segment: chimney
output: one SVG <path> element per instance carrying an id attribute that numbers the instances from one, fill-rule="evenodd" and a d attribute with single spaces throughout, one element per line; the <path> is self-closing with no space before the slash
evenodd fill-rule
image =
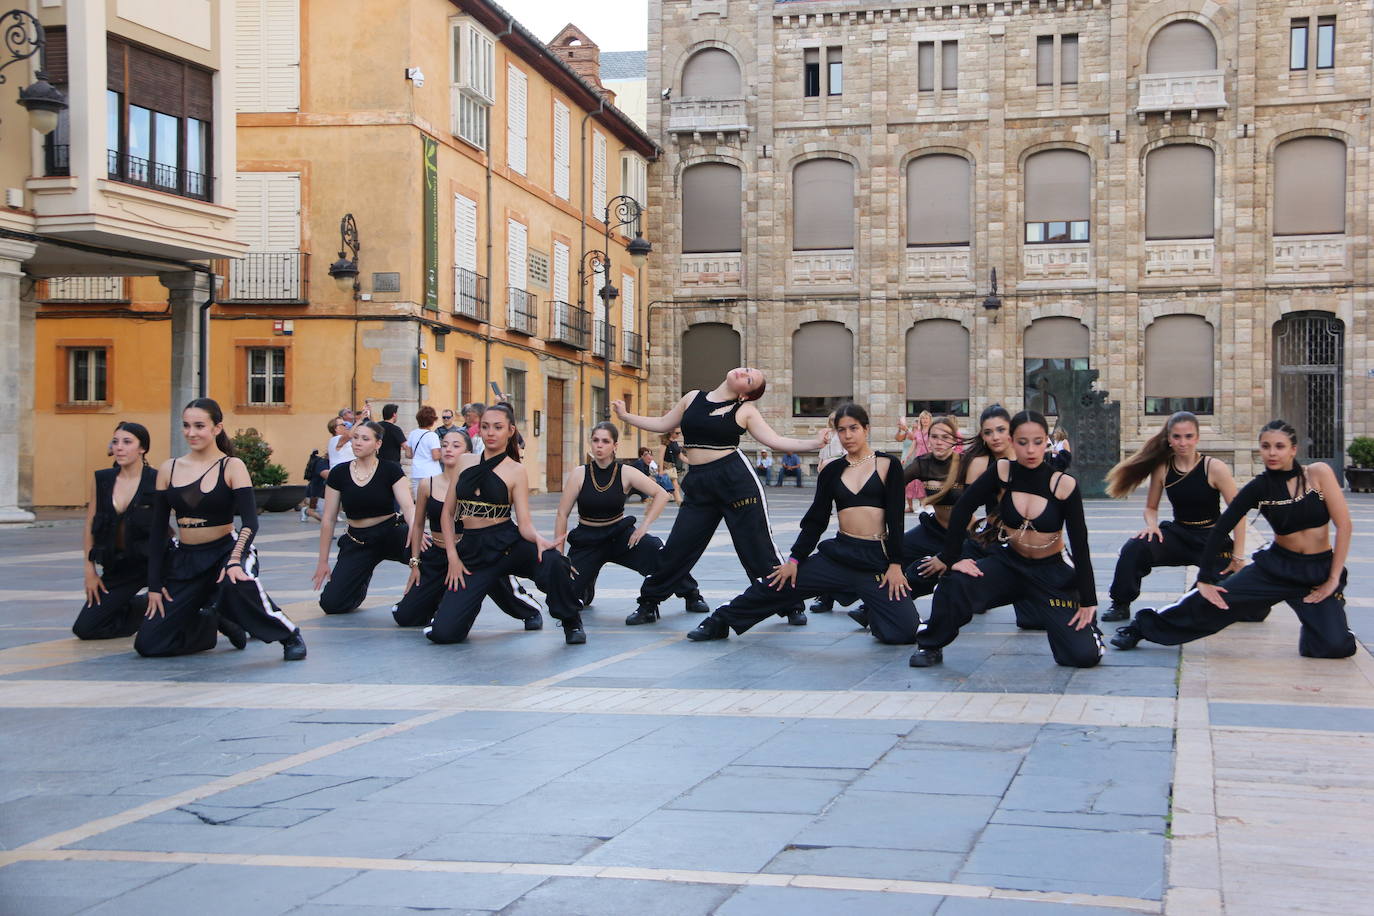
<path id="1" fill-rule="evenodd" d="M 600 73 L 599 47 L 587 37 L 585 33 L 573 24 L 569 22 L 547 46 L 553 53 L 570 66 L 589 84 L 605 92 L 601 82 Z"/>

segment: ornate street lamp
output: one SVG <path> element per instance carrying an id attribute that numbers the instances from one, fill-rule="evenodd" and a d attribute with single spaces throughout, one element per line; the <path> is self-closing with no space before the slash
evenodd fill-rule
<path id="1" fill-rule="evenodd" d="M 329 275 L 334 278 L 340 290 L 345 292 L 352 291 L 355 300 L 360 290 L 358 257 L 361 247 L 356 223 L 352 214 L 348 212 L 340 221 L 341 246 L 338 260 L 331 264 L 328 270 Z M 345 257 L 345 250 L 351 252 L 351 257 Z"/>
<path id="2" fill-rule="evenodd" d="M 58 126 L 60 113 L 68 108 L 66 96 L 48 82 L 45 67 L 46 34 L 42 24 L 30 13 L 21 9 L 13 9 L 0 15 L 0 29 L 9 58 L 0 63 L 0 71 L 14 63 L 39 55 L 40 64 L 34 83 L 20 90 L 18 103 L 28 111 L 30 124 L 33 129 L 44 135 L 51 133 Z M 6 77 L 0 72 L 0 84 L 6 83 Z"/>

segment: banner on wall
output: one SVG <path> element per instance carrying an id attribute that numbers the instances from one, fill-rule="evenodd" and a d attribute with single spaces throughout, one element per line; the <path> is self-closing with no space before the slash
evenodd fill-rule
<path id="1" fill-rule="evenodd" d="M 438 234 L 438 144 L 434 138 L 422 135 L 423 170 L 424 174 L 424 255 L 425 259 L 423 308 L 438 311 L 439 295 Z"/>

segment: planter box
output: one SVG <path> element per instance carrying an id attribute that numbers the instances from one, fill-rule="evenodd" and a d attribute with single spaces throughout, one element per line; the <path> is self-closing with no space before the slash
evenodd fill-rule
<path id="1" fill-rule="evenodd" d="M 1374 491 L 1374 468 L 1365 468 L 1348 466 L 1344 469 L 1347 483 L 1351 492 L 1369 493 Z"/>
<path id="2" fill-rule="evenodd" d="M 303 485 L 283 485 L 271 487 L 259 487 L 254 489 L 255 502 L 258 512 L 282 512 L 289 511 L 295 508 L 305 499 L 307 486 Z"/>

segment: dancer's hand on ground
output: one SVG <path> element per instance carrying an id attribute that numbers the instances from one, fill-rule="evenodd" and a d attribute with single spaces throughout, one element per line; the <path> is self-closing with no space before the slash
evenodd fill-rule
<path id="1" fill-rule="evenodd" d="M 418 566 L 411 566 L 409 572 L 402 594 L 408 593 L 418 582 L 420 577 L 420 571 Z"/>
<path id="2" fill-rule="evenodd" d="M 320 590 L 330 577 L 331 571 L 327 563 L 319 563 L 312 578 L 312 587 L 316 590 Z"/>
<path id="3" fill-rule="evenodd" d="M 465 587 L 465 577 L 470 574 L 460 559 L 451 559 L 449 563 L 448 570 L 445 580 L 449 590 L 456 591 Z"/>
<path id="4" fill-rule="evenodd" d="M 85 573 L 84 588 L 87 606 L 94 606 L 100 603 L 100 594 L 109 592 L 92 566 L 88 566 Z"/>
<path id="5" fill-rule="evenodd" d="M 795 586 L 799 565 L 789 560 L 776 567 L 766 580 L 769 585 L 776 590 Z"/>
<path id="6" fill-rule="evenodd" d="M 910 593 L 910 585 L 900 565 L 895 563 L 889 565 L 885 573 L 880 580 L 879 586 L 886 589 L 891 600 L 898 600 Z"/>
<path id="7" fill-rule="evenodd" d="M 965 558 L 958 561 L 951 567 L 953 571 L 960 572 L 973 577 L 982 577 L 984 574 L 975 561 L 969 558 Z"/>
<path id="8" fill-rule="evenodd" d="M 173 600 L 165 588 L 156 592 L 149 590 L 148 595 L 147 610 L 144 617 L 151 620 L 155 617 L 164 617 L 165 613 L 163 603 L 165 601 L 169 603 Z"/>
<path id="9" fill-rule="evenodd" d="M 1333 595 L 1337 590 L 1339 586 L 1339 578 L 1335 579 L 1329 579 L 1320 585 L 1316 587 L 1303 599 L 1304 603 L 1313 604 L 1320 603 Z"/>
<path id="10" fill-rule="evenodd" d="M 1156 540 L 1162 543 L 1164 539 L 1161 529 L 1156 525 L 1147 525 L 1147 527 L 1136 534 L 1133 538 L 1137 539 Z"/>
<path id="11" fill-rule="evenodd" d="M 1070 619 L 1069 624 L 1075 631 L 1080 630 L 1094 622 L 1096 614 L 1096 605 L 1091 606 L 1081 606 L 1076 614 Z"/>
<path id="12" fill-rule="evenodd" d="M 1221 595 L 1227 591 L 1221 586 L 1198 582 L 1197 588 L 1200 594 L 1208 601 L 1212 604 L 1221 609 L 1229 609 L 1229 606 Z"/>
<path id="13" fill-rule="evenodd" d="M 942 560 L 935 556 L 930 556 L 923 559 L 919 568 L 920 576 L 928 578 L 943 575 L 948 569 Z"/>

